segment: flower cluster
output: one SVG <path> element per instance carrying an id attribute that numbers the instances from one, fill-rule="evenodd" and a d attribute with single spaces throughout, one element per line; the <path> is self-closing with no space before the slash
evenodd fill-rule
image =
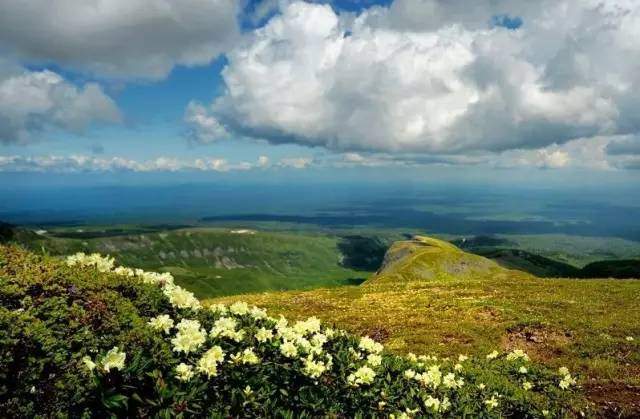
<path id="1" fill-rule="evenodd" d="M 114 266 L 114 258 L 106 257 L 101 255 L 97 253 L 90 254 L 86 254 L 82 252 L 79 252 L 75 254 L 67 257 L 66 262 L 68 266 L 74 266 L 78 265 L 83 266 L 91 266 L 96 268 L 100 272 L 109 272 L 113 270 Z"/>
<path id="2" fill-rule="evenodd" d="M 158 274 L 120 267 L 114 269 L 112 258 L 105 261 L 94 255 L 87 257 L 74 255 L 69 263 L 73 265 L 93 266 L 116 274 L 140 279 L 144 283 L 160 287 L 173 308 L 170 313 L 159 313 L 146 320 L 149 329 L 168 349 L 173 361 L 167 373 L 180 392 L 209 388 L 225 391 L 238 376 L 245 381 L 230 398 L 244 397 L 244 408 L 264 396 L 261 403 L 269 403 L 274 394 L 288 394 L 297 390 L 289 388 L 262 390 L 270 381 L 256 382 L 257 378 L 276 380 L 282 375 L 287 385 L 321 392 L 321 386 L 334 386 L 334 394 L 341 394 L 340 408 L 348 408 L 359 397 L 373 398 L 364 405 L 377 406 L 380 416 L 397 417 L 418 417 L 428 415 L 445 415 L 475 414 L 483 416 L 510 412 L 524 405 L 520 401 L 511 403 L 505 392 L 492 388 L 491 380 L 483 382 L 478 377 L 487 377 L 485 373 L 477 374 L 479 368 L 492 368 L 506 372 L 514 386 L 529 394 L 538 391 L 564 391 L 577 383 L 565 367 L 546 379 L 540 379 L 538 370 L 523 350 L 515 349 L 506 353 L 494 351 L 478 359 L 461 354 L 452 359 L 410 354 L 403 358 L 388 354 L 381 343 L 367 336 L 356 338 L 343 331 L 324 326 L 316 316 L 290 323 L 287 319 L 270 317 L 265 310 L 240 301 L 229 305 L 215 304 L 202 311 L 200 302 L 189 292 L 175 285 L 171 274 Z M 90 371 L 123 370 L 126 355 L 115 346 L 96 363 L 86 356 L 83 360 Z M 534 416 L 540 416 L 548 409 L 545 404 Z M 206 400 L 218 400 L 218 394 L 212 394 Z M 532 395 L 532 400 L 542 400 Z"/>
<path id="3" fill-rule="evenodd" d="M 201 303 L 193 293 L 175 284 L 173 276 L 167 272 L 161 273 L 145 271 L 141 269 L 134 269 L 121 266 L 115 267 L 115 262 L 113 258 L 95 253 L 88 255 L 82 252 L 66 257 L 66 262 L 68 266 L 81 266 L 94 267 L 99 271 L 105 273 L 111 273 L 122 276 L 139 278 L 144 284 L 153 284 L 161 286 L 164 294 L 175 308 L 184 309 L 190 309 L 197 312 L 201 307 Z"/>
<path id="4" fill-rule="evenodd" d="M 107 352 L 98 363 L 94 362 L 89 356 L 84 356 L 81 361 L 84 363 L 88 370 L 93 371 L 96 367 L 100 366 L 102 370 L 108 373 L 113 369 L 117 370 L 121 370 L 125 368 L 126 353 L 120 351 L 117 345 Z"/>

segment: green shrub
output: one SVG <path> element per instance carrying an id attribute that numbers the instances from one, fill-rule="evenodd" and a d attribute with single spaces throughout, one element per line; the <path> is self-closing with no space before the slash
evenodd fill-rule
<path id="1" fill-rule="evenodd" d="M 471 358 L 461 356 L 450 359 L 410 355 L 404 359 L 386 352 L 379 343 L 322 325 L 314 318 L 293 323 L 268 317 L 264 311 L 237 301 L 234 305 L 202 308 L 190 293 L 174 285 L 170 276 L 114 267 L 113 260 L 96 256 L 77 255 L 69 258 L 66 263 L 37 257 L 14 247 L 1 247 L 0 252 L 0 408 L 11 417 L 86 416 L 276 416 L 289 417 L 332 416 L 411 416 L 480 417 L 509 416 L 527 417 L 564 416 L 572 413 L 574 379 L 565 371 L 558 373 L 531 363 L 522 351 Z"/>

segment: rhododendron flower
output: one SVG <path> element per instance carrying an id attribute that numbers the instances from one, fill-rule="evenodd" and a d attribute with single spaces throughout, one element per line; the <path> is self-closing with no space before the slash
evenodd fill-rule
<path id="1" fill-rule="evenodd" d="M 497 407 L 498 405 L 498 401 L 495 396 L 493 396 L 489 399 L 484 401 L 484 403 L 487 407 L 488 410 L 491 410 Z"/>
<path id="2" fill-rule="evenodd" d="M 180 363 L 175 369 L 177 379 L 185 382 L 191 380 L 191 379 L 194 375 L 193 366 L 184 363 Z"/>
<path id="3" fill-rule="evenodd" d="M 292 358 L 296 357 L 298 353 L 296 346 L 292 343 L 288 341 L 284 341 L 280 347 L 280 351 L 285 357 Z"/>
<path id="4" fill-rule="evenodd" d="M 370 353 L 378 353 L 382 352 L 383 348 L 382 344 L 379 343 L 375 341 L 369 337 L 365 336 L 360 339 L 359 346 L 360 349 Z"/>
<path id="5" fill-rule="evenodd" d="M 206 351 L 200 359 L 197 364 L 197 370 L 202 373 L 210 377 L 217 375 L 217 365 L 224 360 L 225 354 L 220 346 L 214 346 L 207 351 Z"/>
<path id="6" fill-rule="evenodd" d="M 382 361 L 382 357 L 380 355 L 374 354 L 369 354 L 367 357 L 367 362 L 370 366 L 375 367 L 381 365 Z"/>
<path id="7" fill-rule="evenodd" d="M 521 359 L 525 361 L 528 361 L 529 359 L 528 355 L 522 350 L 520 349 L 516 349 L 506 355 L 506 359 L 511 361 L 514 360 Z"/>
<path id="8" fill-rule="evenodd" d="M 117 346 L 110 349 L 104 357 L 103 357 L 101 362 L 103 370 L 108 372 L 112 369 L 123 370 L 126 357 L 125 353 L 120 351 Z"/>
<path id="9" fill-rule="evenodd" d="M 229 307 L 229 311 L 234 314 L 239 315 L 244 315 L 248 313 L 249 311 L 249 307 L 247 303 L 239 301 L 234 303 Z"/>
<path id="10" fill-rule="evenodd" d="M 150 319 L 148 323 L 153 329 L 158 330 L 162 330 L 166 334 L 170 334 L 170 329 L 174 326 L 174 322 L 168 314 L 162 314 Z"/>
<path id="11" fill-rule="evenodd" d="M 183 319 L 176 327 L 179 331 L 171 341 L 174 352 L 183 352 L 186 354 L 196 350 L 206 341 L 206 333 L 197 320 L 193 320 Z"/>
<path id="12" fill-rule="evenodd" d="M 82 361 L 86 367 L 89 371 L 93 371 L 95 369 L 96 365 L 89 356 L 84 356 L 82 359 Z"/>
<path id="13" fill-rule="evenodd" d="M 263 328 L 259 328 L 255 335 L 257 341 L 262 343 L 272 339 L 273 337 L 273 332 L 270 330 Z"/>
<path id="14" fill-rule="evenodd" d="M 359 368 L 356 372 L 349 375 L 347 379 L 350 384 L 354 386 L 357 386 L 365 384 L 371 384 L 374 380 L 376 375 L 374 370 L 367 366 L 364 366 Z"/>

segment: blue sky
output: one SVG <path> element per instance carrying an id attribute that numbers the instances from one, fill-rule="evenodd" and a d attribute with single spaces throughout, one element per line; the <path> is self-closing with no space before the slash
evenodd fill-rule
<path id="1" fill-rule="evenodd" d="M 69 4 L 58 7 L 55 25 L 43 18 L 49 3 L 42 2 L 42 10 L 22 4 L 7 5 L 0 24 L 0 49 L 6 57 L 0 60 L 0 173 L 90 173 L 107 177 L 116 172 L 198 172 L 263 177 L 282 171 L 299 176 L 339 177 L 376 172 L 391 176 L 442 173 L 485 173 L 489 179 L 506 171 L 530 173 L 541 179 L 571 179 L 566 173 L 607 173 L 609 178 L 636 180 L 640 161 L 640 104 L 633 93 L 640 85 L 633 69 L 640 57 L 640 47 L 624 44 L 633 23 L 640 22 L 640 7 L 621 0 L 607 0 L 599 10 L 569 2 L 479 1 L 357 0 L 322 1 L 250 0 L 240 9 L 226 0 L 195 0 L 188 10 L 178 4 L 169 11 L 153 0 L 140 9 L 136 1 L 112 0 L 107 11 Z M 561 22 L 541 22 L 554 7 L 567 11 Z M 87 24 L 105 18 L 101 34 Z M 615 8 L 628 8 L 627 13 L 614 14 Z M 136 23 L 121 27 L 117 20 Z M 601 27 L 601 37 L 590 36 Z"/>

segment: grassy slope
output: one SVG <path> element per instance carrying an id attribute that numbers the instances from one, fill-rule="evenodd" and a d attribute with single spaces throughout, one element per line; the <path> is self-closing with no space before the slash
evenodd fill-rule
<path id="1" fill-rule="evenodd" d="M 200 297 L 207 297 L 270 290 L 304 289 L 355 284 L 362 282 L 370 273 L 345 268 L 340 265 L 341 255 L 338 246 L 339 236 L 314 233 L 296 232 L 291 233 L 259 231 L 254 234 L 232 234 L 228 228 L 191 228 L 168 231 L 127 234 L 104 237 L 77 239 L 38 236 L 19 242 L 34 250 L 43 250 L 54 255 L 65 255 L 80 251 L 114 255 L 120 264 L 151 270 L 169 271 L 173 273 L 178 283 L 190 289 Z"/>
<path id="2" fill-rule="evenodd" d="M 352 331 L 384 338 L 389 347 L 399 352 L 407 352 L 447 354 L 488 352 L 498 346 L 505 348 L 521 347 L 527 350 L 533 358 L 555 366 L 566 365 L 580 373 L 589 397 L 603 408 L 622 409 L 628 414 L 640 414 L 640 280 L 579 280 L 541 279 L 522 272 L 505 269 L 482 257 L 466 253 L 443 241 L 425 238 L 415 242 L 401 242 L 394 245 L 387 256 L 387 262 L 381 271 L 362 285 L 301 292 L 273 292 L 241 297 L 273 312 L 295 317 L 316 315 Z M 625 336 L 636 336 L 634 342 L 625 341 Z M 238 297 L 220 299 L 228 302 Z"/>

